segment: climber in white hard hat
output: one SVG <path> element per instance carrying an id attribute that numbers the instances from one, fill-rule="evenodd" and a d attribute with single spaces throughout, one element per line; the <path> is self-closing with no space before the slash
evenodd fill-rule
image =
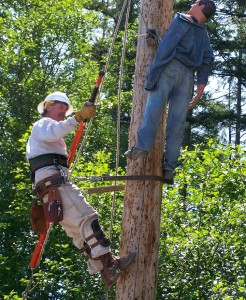
<path id="1" fill-rule="evenodd" d="M 46 227 L 47 221 L 60 223 L 68 236 L 72 238 L 74 244 L 79 250 L 87 256 L 88 269 L 90 274 L 101 273 L 102 279 L 108 289 L 113 285 L 115 285 L 119 276 L 126 269 L 134 262 L 136 254 L 131 252 L 124 258 L 116 257 L 111 253 L 110 246 L 111 242 L 104 232 L 100 225 L 98 213 L 88 202 L 77 186 L 69 180 L 68 159 L 67 147 L 64 138 L 71 132 L 75 130 L 80 122 L 93 118 L 96 113 L 96 106 L 90 101 L 85 102 L 80 109 L 74 113 L 74 116 L 70 116 L 65 119 L 65 116 L 71 114 L 73 109 L 67 96 L 61 92 L 54 92 L 46 97 L 38 106 L 38 110 L 42 117 L 34 123 L 26 148 L 26 155 L 27 159 L 30 164 L 30 168 L 34 192 L 37 197 L 37 201 L 33 204 L 31 212 L 31 220 L 32 228 L 39 234 L 46 234 L 47 229 Z M 43 205 L 40 213 L 40 207 L 38 207 L 41 201 Z"/>
<path id="2" fill-rule="evenodd" d="M 45 98 L 45 100 L 40 103 L 39 104 L 37 108 L 39 113 L 42 114 L 43 114 L 48 104 L 59 103 L 59 102 L 66 103 L 68 107 L 68 109 L 66 113 L 66 116 L 70 115 L 73 111 L 73 108 L 66 94 L 62 92 L 57 91 L 50 94 Z"/>

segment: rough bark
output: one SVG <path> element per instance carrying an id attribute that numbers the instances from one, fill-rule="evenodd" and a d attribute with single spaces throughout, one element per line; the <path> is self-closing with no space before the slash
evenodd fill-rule
<path id="1" fill-rule="evenodd" d="M 145 299 L 151 300 L 156 298 L 156 291 L 158 268 L 159 236 L 160 236 L 160 217 L 162 193 L 162 183 L 155 181 L 126 181 L 125 199 L 122 224 L 122 232 L 121 249 L 120 254 L 124 255 L 131 251 L 137 252 L 137 258 L 134 265 L 119 278 L 116 293 L 116 300 L 123 299 L 128 300 L 135 299 Z M 135 145 L 138 130 L 142 121 L 147 97 L 147 93 L 144 89 L 144 84 L 147 70 L 154 56 L 156 50 L 155 46 L 148 46 L 146 42 L 146 24 L 149 29 L 155 29 L 160 36 L 163 36 L 170 22 L 173 5 L 173 0 L 142 0 L 139 24 L 138 42 L 134 82 L 134 91 L 132 107 L 132 115 L 129 136 L 129 149 Z M 141 175 L 145 174 L 158 175 L 162 175 L 163 167 L 163 156 L 165 124 L 166 114 L 164 110 L 156 140 L 154 146 L 146 159 L 139 159 L 135 161 L 128 160 L 127 171 L 127 175 Z"/>

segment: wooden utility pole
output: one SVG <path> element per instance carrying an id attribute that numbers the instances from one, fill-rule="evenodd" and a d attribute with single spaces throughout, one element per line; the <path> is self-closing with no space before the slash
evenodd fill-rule
<path id="1" fill-rule="evenodd" d="M 138 254 L 134 265 L 120 277 L 116 291 L 116 300 L 139 300 L 141 299 L 152 300 L 156 299 L 156 291 L 158 268 L 159 245 L 160 229 L 160 219 L 162 192 L 162 183 L 157 181 L 146 180 L 144 181 L 128 181 L 126 185 L 122 226 L 121 255 L 134 251 Z M 135 145 L 138 130 L 142 121 L 147 97 L 147 93 L 144 88 L 146 73 L 153 59 L 157 47 L 147 45 L 146 38 L 147 29 L 155 29 L 160 36 L 162 37 L 170 23 L 174 0 L 141 0 L 140 6 L 139 29 L 135 73 L 131 123 L 129 137 L 129 149 Z M 146 159 L 139 158 L 137 161 L 128 160 L 127 171 L 127 175 L 162 175 L 163 167 L 163 155 L 166 113 L 164 112 L 154 146 Z"/>

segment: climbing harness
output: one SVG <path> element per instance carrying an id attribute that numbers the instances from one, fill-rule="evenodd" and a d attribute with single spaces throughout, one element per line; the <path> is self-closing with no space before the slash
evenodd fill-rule
<path id="1" fill-rule="evenodd" d="M 30 159 L 29 160 L 31 172 L 34 173 L 39 169 L 47 166 L 56 165 L 60 165 L 66 167 L 68 167 L 68 161 L 66 157 L 62 155 L 53 153 L 48 154 L 40 155 L 34 158 Z"/>
<path id="2" fill-rule="evenodd" d="M 54 175 L 44 179 L 39 182 L 35 185 L 34 192 L 37 197 L 38 198 L 42 198 L 44 190 L 52 186 L 58 185 L 65 184 L 67 180 L 66 179 L 65 177 L 60 175 L 60 173 Z"/>
<path id="3" fill-rule="evenodd" d="M 54 153 L 50 153 L 48 154 L 40 155 L 34 158 L 29 159 L 30 169 L 30 176 L 33 184 L 35 180 L 35 172 L 41 168 L 49 166 L 54 165 L 58 168 L 58 166 L 68 167 L 68 160 L 65 156 L 58 154 Z"/>

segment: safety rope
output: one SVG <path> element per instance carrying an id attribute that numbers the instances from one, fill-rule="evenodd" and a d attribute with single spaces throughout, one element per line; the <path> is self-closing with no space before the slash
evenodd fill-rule
<path id="1" fill-rule="evenodd" d="M 22 293 L 22 300 L 26 300 L 29 293 L 31 293 L 35 288 L 38 284 L 39 283 L 35 283 L 34 278 L 34 273 L 32 269 L 31 272 L 31 276 L 25 290 Z"/>
<path id="2" fill-rule="evenodd" d="M 123 41 L 123 45 L 121 59 L 120 71 L 118 89 L 118 98 L 117 119 L 117 135 L 116 156 L 116 164 L 115 171 L 116 177 L 118 174 L 119 164 L 120 144 L 120 136 L 121 126 L 120 122 L 121 110 L 121 97 L 123 78 L 124 71 L 125 55 L 126 49 L 127 33 L 129 18 L 130 10 L 131 0 L 129 0 L 127 8 L 125 25 Z M 110 224 L 110 239 L 112 239 L 112 235 L 113 229 L 112 231 L 115 211 L 116 195 L 116 190 L 113 195 Z M 117 183 L 115 179 L 114 185 L 116 186 Z"/>

